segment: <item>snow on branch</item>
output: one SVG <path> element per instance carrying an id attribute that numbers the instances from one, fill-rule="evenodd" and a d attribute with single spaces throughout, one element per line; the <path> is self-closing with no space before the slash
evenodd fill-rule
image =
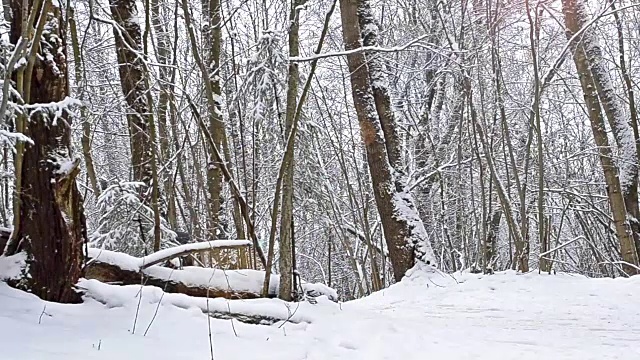
<path id="1" fill-rule="evenodd" d="M 95 248 L 88 248 L 88 254 L 92 261 L 96 260 L 102 262 L 118 266 L 124 269 L 134 271 L 139 271 L 172 259 L 178 257 L 193 253 L 216 249 L 227 249 L 251 246 L 250 240 L 216 240 L 182 245 L 161 250 L 140 258 L 131 256 L 121 253 Z"/>
<path id="2" fill-rule="evenodd" d="M 553 64 L 542 77 L 542 80 L 540 88 L 542 92 L 551 81 L 555 75 L 557 70 L 562 64 L 564 61 L 565 57 L 569 51 L 578 41 L 583 36 L 584 32 L 590 28 L 598 21 L 602 18 L 630 8 L 640 6 L 640 3 L 632 3 L 634 4 L 627 5 L 612 11 L 606 11 L 610 8 L 608 6 L 596 16 L 589 21 L 577 32 L 567 42 L 560 53 L 556 58 Z M 553 13 L 544 3 L 539 5 L 546 10 L 552 17 L 554 17 Z M 556 21 L 561 22 L 556 19 Z"/>
<path id="3" fill-rule="evenodd" d="M 22 108 L 26 110 L 37 111 L 42 111 L 46 109 L 54 112 L 54 117 L 52 120 L 52 124 L 55 126 L 57 123 L 57 119 L 62 118 L 64 111 L 70 112 L 70 108 L 74 106 L 82 106 L 83 104 L 80 100 L 67 96 L 63 100 L 55 102 L 43 103 L 28 104 L 22 105 Z"/>
<path id="4" fill-rule="evenodd" d="M 317 60 L 332 57 L 343 56 L 365 52 L 379 52 L 388 53 L 399 52 L 414 47 L 421 47 L 434 52 L 441 52 L 435 44 L 430 44 L 421 43 L 421 41 L 433 35 L 431 34 L 425 34 L 404 44 L 395 47 L 387 48 L 376 46 L 364 46 L 355 49 L 314 55 L 306 57 L 290 57 L 288 61 L 295 62 L 305 62 Z"/>
<path id="5" fill-rule="evenodd" d="M 140 268 L 144 269 L 171 259 L 193 253 L 198 252 L 215 249 L 228 249 L 246 247 L 251 246 L 251 241 L 247 240 L 216 240 L 214 241 L 210 241 L 187 244 L 162 250 L 141 258 L 141 264 Z"/>

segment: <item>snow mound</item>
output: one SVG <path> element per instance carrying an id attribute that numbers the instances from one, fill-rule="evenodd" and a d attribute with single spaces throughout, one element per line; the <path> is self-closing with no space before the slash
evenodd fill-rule
<path id="1" fill-rule="evenodd" d="M 2 256 L 0 251 L 0 279 L 5 281 L 10 280 L 17 280 L 21 277 L 23 270 L 26 266 L 26 254 L 22 252 L 11 256 Z"/>
<path id="2" fill-rule="evenodd" d="M 414 268 L 402 282 L 360 300 L 337 304 L 321 296 L 316 303 L 288 303 L 274 299 L 234 300 L 191 298 L 180 294 L 169 294 L 153 287 L 106 285 L 94 280 L 82 280 L 79 285 L 85 292 L 85 303 L 76 305 L 64 305 L 45 302 L 32 295 L 9 288 L 6 284 L 0 283 L 0 340 L 3 360 L 138 360 L 211 359 L 238 360 L 297 359 L 322 360 L 344 359 L 353 360 L 421 360 L 428 358 L 453 360 L 484 359 L 553 360 L 594 359 L 639 359 L 640 317 L 640 276 L 628 279 L 590 279 L 572 274 L 540 275 L 536 273 L 518 274 L 510 271 L 488 275 L 461 273 L 450 275 Z M 213 319 L 202 313 L 206 310 L 252 313 L 290 319 L 267 326 L 250 325 L 233 320 Z"/>

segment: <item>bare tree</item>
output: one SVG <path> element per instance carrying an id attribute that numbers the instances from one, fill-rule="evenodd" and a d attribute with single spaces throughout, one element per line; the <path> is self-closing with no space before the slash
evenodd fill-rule
<path id="1" fill-rule="evenodd" d="M 606 181 L 608 198 L 613 216 L 613 220 L 620 247 L 621 255 L 624 261 L 623 268 L 627 274 L 637 274 L 638 262 L 638 256 L 635 245 L 633 233 L 628 216 L 634 214 L 626 208 L 625 195 L 630 196 L 629 186 L 636 188 L 630 191 L 637 193 L 637 157 L 635 144 L 630 129 L 618 104 L 606 71 L 602 65 L 601 53 L 594 32 L 588 28 L 582 35 L 580 41 L 572 43 L 574 61 L 583 92 L 595 141 L 598 146 L 600 160 Z M 569 40 L 585 26 L 587 13 L 581 0 L 563 0 L 563 11 Z M 603 108 L 613 130 L 616 140 L 621 148 L 621 158 L 618 164 L 614 163 L 612 150 L 610 146 L 602 113 Z M 638 208 L 637 200 L 630 206 Z"/>
<path id="2" fill-rule="evenodd" d="M 367 159 L 373 185 L 373 190 L 383 226 L 396 281 L 403 278 L 407 270 L 411 269 L 417 260 L 429 264 L 435 265 L 434 259 L 429 241 L 410 194 L 403 188 L 398 188 L 396 181 L 396 173 L 388 154 L 386 134 L 383 130 L 379 114 L 376 109 L 376 103 L 371 82 L 371 76 L 365 55 L 360 52 L 352 52 L 346 56 L 350 73 L 353 101 L 357 112 L 361 135 L 367 152 Z M 361 29 L 360 24 L 352 20 L 360 17 L 362 7 L 366 0 L 340 0 L 344 44 L 347 51 L 357 49 L 362 46 Z M 394 139 L 389 138 L 390 150 L 394 151 Z M 387 132 L 395 130 L 387 128 Z"/>
<path id="3" fill-rule="evenodd" d="M 159 203 L 160 193 L 158 179 L 155 146 L 155 125 L 151 109 L 151 95 L 149 91 L 148 73 L 142 48 L 142 30 L 136 18 L 138 14 L 135 1 L 129 0 L 110 0 L 111 13 L 114 20 L 113 29 L 122 91 L 130 111 L 127 116 L 130 138 L 131 162 L 133 169 L 133 179 L 144 184 L 140 191 L 143 202 L 152 206 L 154 217 L 153 221 L 154 235 L 153 247 L 154 251 L 159 250 L 161 240 Z M 143 227 L 141 233 L 147 232 Z M 151 190 L 151 196 L 147 193 Z"/>

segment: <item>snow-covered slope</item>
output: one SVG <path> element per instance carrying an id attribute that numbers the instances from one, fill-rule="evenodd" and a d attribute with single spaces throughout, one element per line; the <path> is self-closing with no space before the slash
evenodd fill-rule
<path id="1" fill-rule="evenodd" d="M 277 300 L 211 301 L 208 307 L 292 315 L 297 324 L 290 323 L 267 326 L 249 325 L 235 321 L 211 319 L 210 326 L 215 360 L 251 359 L 308 360 L 445 359 L 640 359 L 640 277 L 629 279 L 591 279 L 567 274 L 551 275 L 500 273 L 490 276 L 458 274 L 453 277 L 416 272 L 399 284 L 361 300 L 340 304 L 321 299 L 317 304 L 286 304 Z M 43 302 L 33 296 L 11 289 L 0 282 L 0 358 L 4 360 L 187 359 L 210 359 L 209 325 L 201 310 L 208 303 L 174 294 L 163 294 L 158 288 L 145 288 L 140 301 L 138 286 L 120 287 L 104 285 L 93 281 L 84 281 L 80 284 L 106 305 L 91 299 L 80 305 L 62 305 Z"/>

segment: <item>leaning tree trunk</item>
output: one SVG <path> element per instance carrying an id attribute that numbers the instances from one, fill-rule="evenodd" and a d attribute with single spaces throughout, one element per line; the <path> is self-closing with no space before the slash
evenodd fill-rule
<path id="1" fill-rule="evenodd" d="M 636 151 L 636 156 L 640 162 L 640 135 L 638 127 L 638 116 L 635 101 L 634 88 L 631 77 L 627 68 L 625 58 L 625 50 L 624 46 L 625 42 L 623 35 L 623 26 L 619 15 L 616 11 L 615 4 L 615 0 L 610 0 L 611 6 L 614 11 L 614 18 L 616 23 L 618 38 L 619 62 L 626 89 L 631 119 L 631 128 L 634 136 Z M 632 218 L 631 225 L 633 232 L 637 252 L 640 260 L 640 209 L 638 206 L 638 186 L 636 177 L 636 182 L 635 187 L 629 188 L 625 196 L 625 201 L 627 205 L 627 212 L 632 214 Z M 633 163 L 636 168 L 638 163 Z"/>
<path id="2" fill-rule="evenodd" d="M 373 52 L 367 52 L 365 56 L 367 63 L 369 76 L 376 109 L 384 135 L 385 145 L 390 164 L 395 171 L 400 171 L 401 159 L 401 150 L 399 137 L 395 117 L 391 105 L 384 65 L 380 55 Z M 362 39 L 363 45 L 367 47 L 376 47 L 379 45 L 378 40 L 378 30 L 372 10 L 368 0 L 360 0 L 358 3 L 358 18 Z"/>
<path id="3" fill-rule="evenodd" d="M 22 154 L 21 183 L 18 203 L 20 220 L 14 230 L 14 235 L 7 249 L 7 255 L 24 252 L 26 256 L 25 275 L 13 285 L 31 292 L 45 300 L 69 303 L 81 301 L 81 297 L 73 288 L 81 275 L 83 258 L 82 247 L 87 238 L 81 196 L 74 180 L 79 172 L 79 158 L 73 153 L 71 145 L 71 130 L 72 120 L 68 111 L 66 99 L 69 93 L 65 28 L 60 6 L 52 6 L 50 0 L 45 1 L 43 6 L 34 5 L 34 1 L 28 1 L 29 7 L 22 9 L 23 0 L 12 0 L 11 5 L 13 20 L 11 26 L 11 40 L 15 45 L 22 34 L 36 34 L 37 55 L 32 52 L 24 76 L 24 91 L 22 95 L 26 104 L 56 104 L 52 106 L 27 106 L 29 121 L 23 132 L 34 142 L 26 145 Z M 40 30 L 22 29 L 22 20 L 30 16 L 22 11 L 26 9 L 39 12 L 43 11 L 47 14 L 41 17 Z M 38 33 L 42 34 L 38 40 Z"/>
<path id="4" fill-rule="evenodd" d="M 407 271 L 413 267 L 417 259 L 428 264 L 435 264 L 433 254 L 422 223 L 413 204 L 405 191 L 397 189 L 394 171 L 387 152 L 385 136 L 377 110 L 372 88 L 367 60 L 362 52 L 349 53 L 347 58 L 351 81 L 353 99 L 356 110 L 361 131 L 361 136 L 365 146 L 369 168 L 372 180 L 374 194 L 393 268 L 396 281 L 400 281 Z M 358 11 L 363 0 L 340 0 L 343 35 L 343 42 L 347 51 L 361 47 L 361 31 L 359 23 L 352 20 L 358 18 Z"/>
<path id="5" fill-rule="evenodd" d="M 613 161 L 611 148 L 609 142 L 601 109 L 601 103 L 597 93 L 602 92 L 605 112 L 611 112 L 611 98 L 601 90 L 611 85 L 604 82 L 604 75 L 598 67 L 597 60 L 593 53 L 596 42 L 592 31 L 588 30 L 583 33 L 582 41 L 573 43 L 574 61 L 583 92 L 590 120 L 595 142 L 598 148 L 601 163 L 603 170 L 609 202 L 613 217 L 616 234 L 620 244 L 621 256 L 625 263 L 622 267 L 627 274 L 637 274 L 638 257 L 626 208 L 622 185 L 625 185 L 628 169 L 619 169 Z M 563 12 L 567 29 L 566 33 L 568 40 L 586 24 L 584 6 L 577 0 L 563 0 Z M 635 144 L 631 143 L 633 150 L 635 152 Z M 611 126 L 619 125 L 614 122 Z M 630 166 L 628 163 L 621 166 Z M 617 171 L 621 172 L 620 177 Z"/>
<path id="6" fill-rule="evenodd" d="M 636 140 L 632 129 L 629 124 L 631 119 L 625 113 L 622 103 L 618 100 L 618 96 L 614 90 L 612 81 L 596 37 L 591 31 L 587 31 L 585 35 L 581 40 L 587 60 L 601 104 L 619 149 L 618 175 L 627 213 L 627 217 L 630 223 L 635 244 L 640 248 L 640 224 L 638 220 L 640 216 L 640 210 L 638 202 L 638 154 Z M 571 22 L 572 27 L 568 30 L 574 33 L 584 26 L 588 19 L 585 13 L 584 6 L 579 2 L 575 2 L 575 21 Z"/>

